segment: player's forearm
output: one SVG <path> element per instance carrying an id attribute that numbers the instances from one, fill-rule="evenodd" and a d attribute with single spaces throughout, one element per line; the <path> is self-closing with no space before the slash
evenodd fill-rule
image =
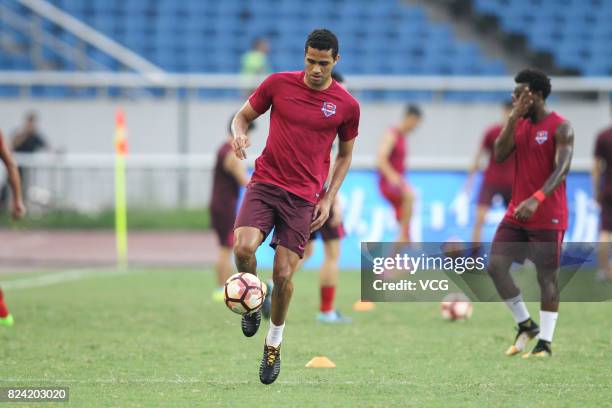
<path id="1" fill-rule="evenodd" d="M 499 163 L 504 161 L 511 154 L 515 147 L 514 139 L 514 135 L 518 121 L 517 119 L 509 119 L 503 129 L 500 135 L 496 140 L 494 146 L 494 157 L 495 161 Z"/>
<path id="2" fill-rule="evenodd" d="M 573 147 L 568 145 L 558 148 L 557 153 L 557 158 L 555 168 L 553 172 L 540 190 L 548 197 L 563 181 L 569 172 L 573 153 Z"/>
<path id="3" fill-rule="evenodd" d="M 338 192 L 343 182 L 350 167 L 352 160 L 352 155 L 343 155 L 345 156 L 337 155 L 334 165 L 330 183 L 326 193 L 326 197 L 333 201 L 335 199 Z"/>
<path id="4" fill-rule="evenodd" d="M 233 117 L 231 128 L 233 137 L 235 138 L 241 136 L 246 136 L 248 137 L 247 133 L 250 122 L 249 118 L 240 111 Z"/>
<path id="5" fill-rule="evenodd" d="M 8 176 L 8 179 L 12 194 L 15 201 L 22 201 L 22 194 L 20 177 L 17 165 L 11 160 L 6 164 Z"/>
<path id="6" fill-rule="evenodd" d="M 387 160 L 379 160 L 377 164 L 377 167 L 384 177 L 388 179 L 392 179 L 397 177 L 401 177 L 401 175 L 391 166 Z"/>

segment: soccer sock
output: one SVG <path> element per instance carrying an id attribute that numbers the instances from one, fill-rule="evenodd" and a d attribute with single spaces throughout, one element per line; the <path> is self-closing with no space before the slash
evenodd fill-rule
<path id="1" fill-rule="evenodd" d="M 279 326 L 274 325 L 270 320 L 270 325 L 268 333 L 266 339 L 266 344 L 269 346 L 278 347 L 282 341 L 282 337 L 284 328 L 285 327 L 285 323 Z"/>
<path id="2" fill-rule="evenodd" d="M 9 312 L 4 302 L 3 293 L 1 288 L 0 291 L 0 318 L 5 318 L 7 315 L 8 317 Z"/>
<path id="3" fill-rule="evenodd" d="M 512 313 L 515 320 L 517 324 L 525 321 L 530 318 L 530 316 L 525 303 L 524 303 L 521 293 L 517 296 L 509 299 L 504 300 L 505 304 L 506 304 Z"/>
<path id="4" fill-rule="evenodd" d="M 335 295 L 335 286 L 321 286 L 320 291 L 320 311 L 326 313 L 324 312 L 329 312 L 333 310 L 333 306 Z"/>
<path id="5" fill-rule="evenodd" d="M 549 342 L 552 342 L 558 315 L 558 312 L 542 311 L 541 309 L 540 314 L 540 330 L 539 339 Z"/>

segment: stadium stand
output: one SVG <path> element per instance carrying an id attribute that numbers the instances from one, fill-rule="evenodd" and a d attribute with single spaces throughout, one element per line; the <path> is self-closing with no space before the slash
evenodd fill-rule
<path id="1" fill-rule="evenodd" d="M 499 28 L 507 33 L 523 36 L 528 47 L 535 52 L 543 52 L 552 55 L 555 64 L 566 72 L 588 76 L 604 76 L 612 74 L 612 23 L 612 0 L 473 0 L 473 10 L 482 15 L 496 17 Z"/>
<path id="2" fill-rule="evenodd" d="M 364 1 L 292 0 L 225 1 L 209 0 L 92 0 L 51 0 L 53 4 L 112 38 L 170 72 L 238 72 L 240 57 L 250 46 L 254 38 L 261 35 L 269 38 L 271 45 L 270 61 L 273 70 L 300 69 L 303 50 L 302 45 L 306 35 L 313 27 L 326 26 L 337 32 L 342 41 L 342 72 L 357 74 L 497 75 L 506 73 L 504 65 L 500 60 L 486 59 L 477 43 L 458 40 L 450 26 L 429 21 L 421 8 L 409 5 L 397 0 Z M 0 60 L 0 69 L 27 70 L 36 66 L 26 52 L 18 55 L 6 54 Z M 61 70 L 76 70 L 75 62 L 46 50 L 42 57 L 49 65 Z M 110 57 L 96 50 L 88 50 L 89 57 L 111 70 L 121 70 L 120 66 Z M 2 35 L 22 44 L 26 50 L 32 43 L 32 37 L 5 26 Z M 42 27 L 45 33 L 58 36 L 65 42 L 74 43 L 75 39 L 50 22 L 43 22 Z M 0 3 L 25 16 L 29 14 L 28 10 L 13 0 L 2 0 Z"/>

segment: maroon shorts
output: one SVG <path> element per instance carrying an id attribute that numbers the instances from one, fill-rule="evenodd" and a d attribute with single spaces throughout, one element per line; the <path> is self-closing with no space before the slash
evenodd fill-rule
<path id="1" fill-rule="evenodd" d="M 264 183 L 257 182 L 249 184 L 236 220 L 234 228 L 249 226 L 257 228 L 267 237 L 273 227 L 274 233 L 270 246 L 275 249 L 279 244 L 303 257 L 305 247 L 310 234 L 310 226 L 315 205 L 279 187 Z"/>
<path id="2" fill-rule="evenodd" d="M 379 184 L 379 187 L 382 194 L 393 207 L 395 211 L 397 221 L 401 221 L 402 216 L 403 193 L 401 188 L 390 184 L 385 182 Z"/>
<path id="3" fill-rule="evenodd" d="M 603 197 L 601 205 L 600 219 L 601 221 L 601 230 L 606 231 L 612 231 L 612 197 Z"/>
<path id="4" fill-rule="evenodd" d="M 211 224 L 217 236 L 220 246 L 225 247 L 232 247 L 234 242 L 233 228 L 236 217 L 234 207 L 226 209 L 210 209 Z"/>
<path id="5" fill-rule="evenodd" d="M 502 221 L 498 227 L 493 240 L 491 250 L 491 255 L 498 255 L 510 257 L 514 261 L 522 263 L 527 258 L 531 260 L 537 268 L 558 269 L 560 265 L 561 249 L 564 234 L 564 230 L 532 230 L 524 228 L 506 221 Z"/>
<path id="6" fill-rule="evenodd" d="M 329 217 L 322 227 L 318 230 L 310 234 L 309 240 L 313 240 L 316 239 L 317 235 L 321 235 L 322 240 L 326 242 L 331 240 L 344 238 L 345 234 L 344 228 L 342 222 L 336 225 L 332 225 L 332 219 L 334 215 L 333 206 L 330 212 Z"/>
<path id="7" fill-rule="evenodd" d="M 499 195 L 503 200 L 505 206 L 508 206 L 511 198 L 512 186 L 500 185 L 502 184 L 483 183 L 481 187 L 479 192 L 477 204 L 480 206 L 490 206 L 492 202 L 493 196 Z"/>

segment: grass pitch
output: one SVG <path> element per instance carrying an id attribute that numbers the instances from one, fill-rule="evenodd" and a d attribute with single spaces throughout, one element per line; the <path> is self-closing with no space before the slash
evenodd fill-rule
<path id="1" fill-rule="evenodd" d="M 563 303 L 553 346 L 554 358 L 543 361 L 504 357 L 504 351 L 514 337 L 513 320 L 503 304 L 475 304 L 471 321 L 450 323 L 440 319 L 438 303 L 378 304 L 375 311 L 357 314 L 349 308 L 359 296 L 359 273 L 343 272 L 336 305 L 355 319 L 352 325 L 332 326 L 317 323 L 318 287 L 316 273 L 297 272 L 294 295 L 284 337 L 281 373 L 276 383 L 268 387 L 259 383 L 258 370 L 267 323 L 253 339 L 242 337 L 239 317 L 211 299 L 214 279 L 210 271 L 180 270 L 133 270 L 126 274 L 99 273 L 42 287 L 15 288 L 25 277 L 37 283 L 37 274 L 1 275 L 0 281 L 7 282 L 5 296 L 17 323 L 11 328 L 0 327 L 0 386 L 70 386 L 70 406 L 95 406 L 150 407 L 157 406 L 376 407 L 405 406 L 432 407 L 518 407 L 597 407 L 612 406 L 612 305 L 608 303 Z M 337 364 L 337 369 L 307 369 L 303 366 L 315 355 L 325 355 Z M 537 318 L 538 305 L 529 304 L 530 312 Z M 60 406 L 56 403 L 35 406 Z"/>

